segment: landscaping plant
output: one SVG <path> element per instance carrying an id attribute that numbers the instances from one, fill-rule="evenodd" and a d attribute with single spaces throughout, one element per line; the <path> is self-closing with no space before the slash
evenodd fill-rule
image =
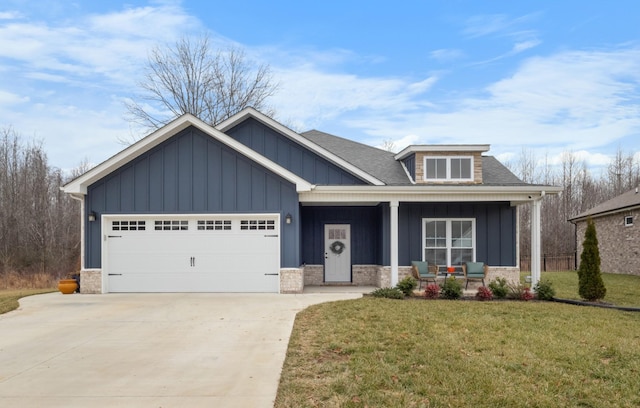
<path id="1" fill-rule="evenodd" d="M 410 276 L 407 276 L 401 280 L 397 283 L 396 288 L 400 290 L 406 296 L 410 296 L 412 295 L 414 290 L 417 286 L 417 280 Z"/>
<path id="2" fill-rule="evenodd" d="M 551 281 L 544 279 L 535 284 L 534 290 L 538 299 L 541 300 L 552 300 L 555 295 L 555 290 L 552 285 Z"/>
<path id="3" fill-rule="evenodd" d="M 428 284 L 425 289 L 425 293 L 424 294 L 425 298 L 430 299 L 436 299 L 439 297 L 440 291 L 441 290 L 440 286 L 434 283 L 430 284 Z"/>
<path id="4" fill-rule="evenodd" d="M 388 288 L 379 288 L 373 291 L 371 294 L 374 297 L 382 298 L 397 299 L 404 299 L 404 295 L 402 291 L 397 288 L 386 287 Z"/>
<path id="5" fill-rule="evenodd" d="M 509 291 L 509 290 L 506 278 L 499 277 L 489 283 L 489 288 L 494 296 L 499 299 L 505 299 Z"/>
<path id="6" fill-rule="evenodd" d="M 583 242 L 583 249 L 581 255 L 581 262 L 578 270 L 579 284 L 579 295 L 584 299 L 590 301 L 596 301 L 604 298 L 606 293 L 606 289 L 603 282 L 600 269 L 600 259 L 597 236 L 595 225 L 591 219 L 588 219 L 585 234 L 585 238 Z"/>
<path id="7" fill-rule="evenodd" d="M 463 292 L 462 285 L 454 276 L 452 276 L 445 279 L 441 287 L 441 291 L 440 293 L 443 298 L 448 299 L 459 299 L 462 295 Z"/>
<path id="8" fill-rule="evenodd" d="M 482 287 L 479 287 L 476 294 L 476 298 L 479 300 L 484 301 L 488 301 L 493 299 L 493 294 L 490 289 L 484 286 L 480 286 Z"/>

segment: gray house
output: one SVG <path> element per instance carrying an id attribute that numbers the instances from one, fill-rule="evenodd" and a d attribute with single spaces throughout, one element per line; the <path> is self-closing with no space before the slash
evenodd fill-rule
<path id="1" fill-rule="evenodd" d="M 297 133 L 249 107 L 213 128 L 193 116 L 185 114 L 62 187 L 64 191 L 82 202 L 82 292 L 87 293 L 129 292 L 265 292 L 300 293 L 305 285 L 336 284 L 390 286 L 409 273 L 412 260 L 427 260 L 442 267 L 459 266 L 466 261 L 482 261 L 490 266 L 490 275 L 518 280 L 518 205 L 532 205 L 532 259 L 539 259 L 540 237 L 540 201 L 545 194 L 560 192 L 558 187 L 533 185 L 522 182 L 492 156 L 485 155 L 489 145 L 413 145 L 396 154 L 317 131 Z M 539 277 L 540 263 L 531 266 L 534 281 Z"/>
<path id="2" fill-rule="evenodd" d="M 588 218 L 592 219 L 596 228 L 598 239 L 601 262 L 601 268 L 603 272 L 640 275 L 640 229 L 638 223 L 640 219 L 640 194 L 636 188 L 598 205 L 568 220 L 576 225 L 577 253 L 581 254 L 584 237 Z"/>

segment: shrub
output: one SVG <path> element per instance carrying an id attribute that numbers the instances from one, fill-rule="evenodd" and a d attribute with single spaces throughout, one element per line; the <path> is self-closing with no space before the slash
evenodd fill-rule
<path id="1" fill-rule="evenodd" d="M 492 300 L 493 299 L 493 295 L 490 289 L 484 286 L 480 286 L 482 287 L 479 287 L 476 294 L 476 298 L 479 300 L 484 301 Z"/>
<path id="2" fill-rule="evenodd" d="M 590 301 L 598 300 L 604 298 L 606 294 L 606 289 L 603 282 L 600 269 L 600 260 L 597 236 L 595 226 L 592 220 L 588 218 L 583 245 L 583 250 L 581 254 L 581 262 L 578 270 L 579 284 L 579 295 L 584 299 Z"/>
<path id="3" fill-rule="evenodd" d="M 404 299 L 404 295 L 402 291 L 396 288 L 392 288 L 389 287 L 385 288 L 379 288 L 375 290 L 371 293 L 372 296 L 380 298 L 399 299 Z"/>
<path id="4" fill-rule="evenodd" d="M 552 286 L 552 283 L 548 280 L 540 280 L 535 284 L 534 290 L 539 300 L 552 300 L 555 295 L 555 290 Z"/>
<path id="5" fill-rule="evenodd" d="M 452 277 L 446 278 L 441 287 L 441 296 L 446 299 L 459 299 L 463 293 L 462 285 L 454 276 L 450 276 Z"/>
<path id="6" fill-rule="evenodd" d="M 407 276 L 401 280 L 397 283 L 396 288 L 400 290 L 406 296 L 410 296 L 413 294 L 413 290 L 417 287 L 417 282 L 413 277 L 409 276 Z"/>
<path id="7" fill-rule="evenodd" d="M 489 288 L 494 296 L 499 299 L 504 299 L 509 292 L 508 284 L 506 278 L 499 277 L 489 283 Z"/>
<path id="8" fill-rule="evenodd" d="M 432 283 L 433 284 L 429 284 L 426 286 L 424 296 L 429 299 L 436 299 L 439 297 L 440 291 L 441 289 L 439 285 Z"/>
<path id="9" fill-rule="evenodd" d="M 509 292 L 509 296 L 511 299 L 522 300 L 527 301 L 533 299 L 534 296 L 529 287 L 525 286 L 521 284 L 514 284 L 508 286 Z"/>

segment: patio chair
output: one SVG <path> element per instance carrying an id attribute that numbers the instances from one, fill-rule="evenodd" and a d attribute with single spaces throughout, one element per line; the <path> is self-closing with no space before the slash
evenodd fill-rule
<path id="1" fill-rule="evenodd" d="M 485 286 L 485 279 L 487 275 L 488 271 L 488 266 L 481 262 L 467 262 L 462 265 L 463 273 L 466 281 L 465 288 L 466 290 L 470 279 L 478 280 L 482 281 L 483 286 Z"/>
<path id="2" fill-rule="evenodd" d="M 438 266 L 434 264 L 430 265 L 427 261 L 412 261 L 412 274 L 415 279 L 419 281 L 418 289 L 420 289 L 422 282 L 427 282 L 432 279 L 435 284 L 438 270 Z"/>

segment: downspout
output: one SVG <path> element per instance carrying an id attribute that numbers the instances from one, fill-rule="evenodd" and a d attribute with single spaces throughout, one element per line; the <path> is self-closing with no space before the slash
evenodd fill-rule
<path id="1" fill-rule="evenodd" d="M 390 212 L 390 249 L 391 285 L 393 288 L 398 282 L 398 243 L 398 212 L 399 202 L 396 200 L 389 202 Z"/>

